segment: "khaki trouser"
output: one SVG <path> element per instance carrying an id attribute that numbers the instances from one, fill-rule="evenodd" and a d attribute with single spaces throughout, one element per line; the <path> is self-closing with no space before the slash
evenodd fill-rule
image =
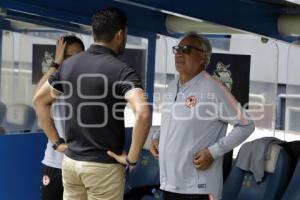
<path id="1" fill-rule="evenodd" d="M 121 200 L 123 199 L 125 183 L 125 172 L 124 167 L 120 164 L 106 164 L 93 162 L 77 161 L 70 158 L 65 155 L 62 164 L 62 173 L 64 190 L 63 199 L 66 200 Z"/>

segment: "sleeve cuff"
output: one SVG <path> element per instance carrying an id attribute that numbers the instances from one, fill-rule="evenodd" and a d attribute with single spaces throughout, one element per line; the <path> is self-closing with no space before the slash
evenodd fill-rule
<path id="1" fill-rule="evenodd" d="M 224 152 L 223 151 L 219 146 L 218 143 L 215 143 L 215 144 L 209 147 L 208 148 L 209 151 L 214 159 L 219 158 L 217 157 L 223 156 Z"/>
<path id="2" fill-rule="evenodd" d="M 137 87 L 130 89 L 126 92 L 124 96 L 125 96 L 126 99 L 133 91 L 137 90 L 141 90 L 142 92 L 145 91 L 141 88 Z"/>
<path id="3" fill-rule="evenodd" d="M 60 94 L 64 93 L 63 92 L 59 90 L 54 87 L 53 86 L 49 81 L 49 79 L 47 82 L 50 87 L 55 91 Z"/>

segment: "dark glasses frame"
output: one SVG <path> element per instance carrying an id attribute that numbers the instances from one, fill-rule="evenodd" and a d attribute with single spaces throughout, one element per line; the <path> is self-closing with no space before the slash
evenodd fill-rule
<path id="1" fill-rule="evenodd" d="M 191 50 L 194 49 L 201 52 L 205 52 L 204 50 L 190 45 L 185 45 L 181 46 L 179 45 L 175 45 L 177 46 L 173 46 L 172 49 L 173 53 L 176 54 L 180 52 L 180 51 L 185 54 L 189 54 L 193 51 Z"/>

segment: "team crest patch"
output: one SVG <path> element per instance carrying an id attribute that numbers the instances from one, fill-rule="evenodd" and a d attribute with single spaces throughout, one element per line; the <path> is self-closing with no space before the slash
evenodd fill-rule
<path id="1" fill-rule="evenodd" d="M 195 106 L 197 102 L 197 100 L 195 96 L 191 96 L 187 98 L 185 102 L 185 105 L 190 108 Z"/>
<path id="2" fill-rule="evenodd" d="M 43 185 L 46 186 L 50 183 L 50 179 L 49 176 L 45 175 L 43 177 Z"/>
<path id="3" fill-rule="evenodd" d="M 230 64 L 226 65 L 221 62 L 218 62 L 216 66 L 216 69 L 213 73 L 213 77 L 217 80 L 218 80 L 231 91 L 233 83 L 232 74 L 230 70 L 228 69 L 230 66 Z"/>

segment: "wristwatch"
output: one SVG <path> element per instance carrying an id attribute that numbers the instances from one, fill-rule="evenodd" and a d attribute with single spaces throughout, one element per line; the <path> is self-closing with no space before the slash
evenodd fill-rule
<path id="1" fill-rule="evenodd" d="M 53 149 L 56 150 L 60 144 L 65 144 L 65 140 L 63 138 L 59 137 L 58 141 L 55 142 L 52 146 Z"/>
<path id="2" fill-rule="evenodd" d="M 50 67 L 55 67 L 53 68 L 58 69 L 60 65 L 57 63 L 53 61 L 50 65 Z"/>

